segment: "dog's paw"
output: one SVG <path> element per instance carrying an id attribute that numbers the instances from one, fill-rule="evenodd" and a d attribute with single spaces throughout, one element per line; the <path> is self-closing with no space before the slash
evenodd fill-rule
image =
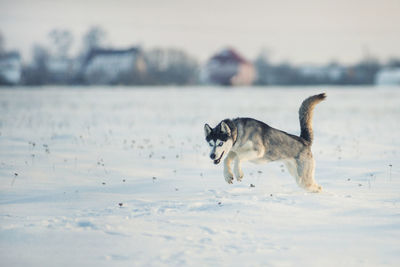
<path id="1" fill-rule="evenodd" d="M 308 190 L 308 191 L 312 193 L 318 193 L 322 192 L 322 186 L 315 184 L 314 184 L 306 189 Z"/>
<path id="2" fill-rule="evenodd" d="M 228 174 L 224 174 L 225 180 L 228 184 L 232 184 L 233 183 L 233 179 L 234 179 L 232 174 L 226 173 Z"/>
<path id="3" fill-rule="evenodd" d="M 314 192 L 319 193 L 323 191 L 322 189 L 322 185 L 321 187 L 319 184 Z"/>
<path id="4" fill-rule="evenodd" d="M 241 182 L 243 178 L 244 174 L 243 173 L 240 169 L 240 172 L 239 170 L 235 170 L 235 176 L 238 182 Z"/>

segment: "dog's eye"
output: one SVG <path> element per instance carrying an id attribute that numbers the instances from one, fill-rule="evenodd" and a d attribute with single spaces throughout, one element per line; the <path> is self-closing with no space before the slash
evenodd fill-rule
<path id="1" fill-rule="evenodd" d="M 223 144 L 223 142 L 221 142 L 217 145 L 221 147 Z"/>
<path id="2" fill-rule="evenodd" d="M 213 147 L 213 144 L 211 143 L 208 144 L 210 145 L 208 146 Z"/>

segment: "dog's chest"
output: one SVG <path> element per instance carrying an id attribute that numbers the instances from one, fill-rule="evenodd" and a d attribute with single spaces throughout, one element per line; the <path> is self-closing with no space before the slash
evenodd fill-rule
<path id="1" fill-rule="evenodd" d="M 232 147 L 232 151 L 239 154 L 241 153 L 245 153 L 249 151 L 254 150 L 254 143 L 252 141 L 248 140 L 242 144 L 237 144 Z"/>

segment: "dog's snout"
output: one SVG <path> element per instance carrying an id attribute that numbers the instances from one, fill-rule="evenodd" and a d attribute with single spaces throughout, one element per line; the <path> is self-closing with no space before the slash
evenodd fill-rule
<path id="1" fill-rule="evenodd" d="M 215 159 L 216 156 L 215 153 L 212 153 L 210 156 L 211 159 Z"/>

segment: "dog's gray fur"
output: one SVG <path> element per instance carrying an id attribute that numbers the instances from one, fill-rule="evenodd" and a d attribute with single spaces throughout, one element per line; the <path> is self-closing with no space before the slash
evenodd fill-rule
<path id="1" fill-rule="evenodd" d="M 214 160 L 214 164 L 218 164 L 224 155 L 224 176 L 226 181 L 231 184 L 233 180 L 234 175 L 239 182 L 243 177 L 243 173 L 241 169 L 241 162 L 245 161 L 249 161 L 257 163 L 275 161 L 280 160 L 284 162 L 291 175 L 294 176 L 299 186 L 311 192 L 319 192 L 323 189 L 315 182 L 314 177 L 315 164 L 311 150 L 313 140 L 312 119 L 314 106 L 326 98 L 326 93 L 312 96 L 304 100 L 299 110 L 299 115 L 301 131 L 300 137 L 275 129 L 260 121 L 250 118 L 237 118 L 232 120 L 226 119 L 220 122 L 215 128 L 211 128 L 207 123 L 204 128 L 206 140 L 211 147 L 210 157 Z M 233 174 L 231 168 L 232 162 L 234 162 L 234 167 Z"/>

